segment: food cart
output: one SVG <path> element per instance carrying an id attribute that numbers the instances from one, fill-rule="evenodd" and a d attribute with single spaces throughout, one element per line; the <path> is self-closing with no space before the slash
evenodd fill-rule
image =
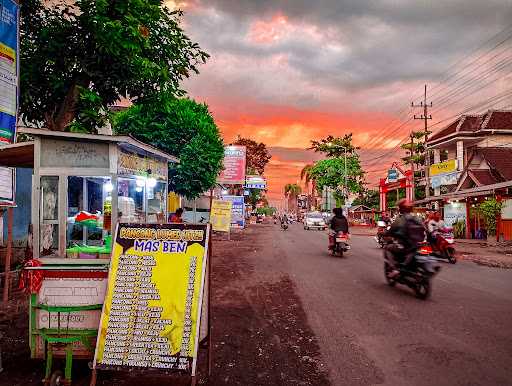
<path id="1" fill-rule="evenodd" d="M 116 136 L 60 132 L 31 128 L 20 128 L 18 132 L 29 136 L 29 141 L 0 147 L 0 166 L 33 168 L 31 203 L 33 266 L 27 268 L 25 278 L 30 289 L 30 348 L 32 358 L 47 358 L 45 384 L 70 384 L 72 357 L 92 358 L 107 281 L 112 232 L 118 222 L 135 223 L 150 223 L 165 222 L 167 214 L 168 163 L 179 160 L 153 147 L 127 136 Z M 66 373 L 52 372 L 52 360 L 57 357 L 66 358 Z"/>

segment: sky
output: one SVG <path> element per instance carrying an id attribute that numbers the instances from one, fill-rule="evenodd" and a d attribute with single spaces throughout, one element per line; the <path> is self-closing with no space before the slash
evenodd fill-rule
<path id="1" fill-rule="evenodd" d="M 489 99 L 506 93 L 509 82 L 512 29 L 512 1 L 486 0 L 421 1 L 403 0 L 198 0 L 176 1 L 169 0 L 167 5 L 180 7 L 185 13 L 183 27 L 188 35 L 212 56 L 200 69 L 200 74 L 192 77 L 183 85 L 191 97 L 207 103 L 227 144 L 239 135 L 263 142 L 269 147 L 273 156 L 266 170 L 269 186 L 268 197 L 275 199 L 283 197 L 283 184 L 298 182 L 302 166 L 320 159 L 321 155 L 306 150 L 313 139 L 319 139 L 330 134 L 337 136 L 352 132 L 371 188 L 385 171 L 401 155 L 397 148 L 411 130 L 420 129 L 424 123 L 411 117 L 422 112 L 410 107 L 411 102 L 419 103 L 426 83 L 433 103 L 431 123 L 434 131 L 449 123 L 449 118 L 471 107 L 473 112 L 512 105 L 512 97 L 506 95 L 496 100 Z M 481 104 L 488 99 L 490 106 Z"/>

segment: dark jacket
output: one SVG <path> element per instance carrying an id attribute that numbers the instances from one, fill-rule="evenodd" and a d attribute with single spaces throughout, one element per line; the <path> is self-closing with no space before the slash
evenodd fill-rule
<path id="1" fill-rule="evenodd" d="M 422 241 L 424 237 L 424 227 L 420 220 L 415 216 L 411 214 L 402 214 L 391 224 L 390 228 L 385 235 L 398 239 L 403 246 L 408 250 L 412 250 L 418 248 L 418 243 Z"/>
<path id="2" fill-rule="evenodd" d="M 336 232 L 341 232 L 348 233 L 349 231 L 349 227 L 348 222 L 346 217 L 344 216 L 338 217 L 336 216 L 332 218 L 330 226 L 331 229 Z"/>

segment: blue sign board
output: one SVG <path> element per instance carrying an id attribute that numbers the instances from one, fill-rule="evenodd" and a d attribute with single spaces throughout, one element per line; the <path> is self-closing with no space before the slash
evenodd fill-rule
<path id="1" fill-rule="evenodd" d="M 18 19 L 19 7 L 13 0 L 3 0 L 0 4 L 0 143 L 8 144 L 13 143 L 15 139 L 18 96 L 18 67 L 19 60 L 18 43 Z"/>
<path id="2" fill-rule="evenodd" d="M 399 176 L 398 170 L 394 169 L 389 169 L 388 172 L 388 182 L 395 182 L 398 180 Z"/>
<path id="3" fill-rule="evenodd" d="M 222 196 L 222 200 L 227 200 L 232 202 L 232 212 L 231 227 L 239 227 L 243 228 L 245 225 L 245 204 L 243 196 Z"/>

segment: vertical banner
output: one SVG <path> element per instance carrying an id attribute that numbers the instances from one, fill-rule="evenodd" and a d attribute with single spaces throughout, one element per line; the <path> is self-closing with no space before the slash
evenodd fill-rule
<path id="1" fill-rule="evenodd" d="M 212 203 L 210 217 L 210 223 L 214 231 L 229 232 L 231 223 L 232 201 L 212 200 Z"/>
<path id="2" fill-rule="evenodd" d="M 246 146 L 225 146 L 223 166 L 224 168 L 221 172 L 217 180 L 219 184 L 245 184 L 246 156 Z"/>
<path id="3" fill-rule="evenodd" d="M 0 4 L 0 143 L 9 144 L 15 141 L 17 106 L 18 70 L 18 16 L 19 8 L 15 1 L 9 0 L 3 0 Z"/>
<path id="4" fill-rule="evenodd" d="M 232 201 L 231 218 L 231 227 L 238 227 L 243 228 L 245 225 L 245 204 L 243 196 L 233 196 L 223 196 L 222 199 L 226 201 Z"/>
<path id="5" fill-rule="evenodd" d="M 196 368 L 200 323 L 207 323 L 200 320 L 201 308 L 203 303 L 209 230 L 207 225 L 197 224 L 119 224 L 112 252 L 108 285 L 99 329 L 94 362 L 94 368 L 123 370 L 138 369 L 155 369 L 167 372 L 177 371 L 194 377 Z"/>

